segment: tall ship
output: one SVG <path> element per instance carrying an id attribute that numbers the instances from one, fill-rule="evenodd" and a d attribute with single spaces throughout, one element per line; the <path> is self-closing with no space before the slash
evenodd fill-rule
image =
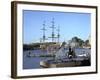
<path id="1" fill-rule="evenodd" d="M 51 36 L 47 37 L 49 36 L 46 36 L 46 29 L 47 31 L 45 22 L 44 20 L 43 27 L 41 30 L 43 31 L 42 39 L 41 37 L 40 39 L 40 43 L 42 43 L 40 46 L 41 49 L 46 49 L 48 52 L 48 54 L 53 54 L 53 52 L 59 48 L 60 48 L 61 43 L 60 40 L 60 29 L 59 25 L 57 29 L 55 26 L 55 24 L 54 17 L 51 22 L 52 25 L 48 28 L 51 28 Z M 57 34 L 56 36 L 55 32 L 56 30 Z"/>

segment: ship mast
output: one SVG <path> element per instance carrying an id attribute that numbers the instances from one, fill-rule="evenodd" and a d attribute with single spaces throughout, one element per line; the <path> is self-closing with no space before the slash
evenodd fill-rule
<path id="1" fill-rule="evenodd" d="M 54 19 L 53 17 L 51 24 L 52 22 L 52 26 L 49 28 L 52 28 L 52 33 L 51 37 L 48 38 L 52 38 L 52 42 L 54 42 L 55 38 L 55 32 L 54 34 L 55 24 Z"/>
<path id="2" fill-rule="evenodd" d="M 60 27 L 58 26 L 57 32 L 58 32 L 57 36 L 58 40 L 59 43 L 60 34 L 59 31 L 60 33 Z"/>
<path id="3" fill-rule="evenodd" d="M 44 20 L 43 27 L 41 30 L 43 31 L 43 42 L 45 42 L 46 38 L 45 34 L 46 28 L 45 29 L 46 24 L 45 26 L 45 22 Z"/>

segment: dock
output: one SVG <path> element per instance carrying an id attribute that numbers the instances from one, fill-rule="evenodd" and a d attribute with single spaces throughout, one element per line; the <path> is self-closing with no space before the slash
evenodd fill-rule
<path id="1" fill-rule="evenodd" d="M 69 59 L 57 60 L 58 61 L 53 60 L 49 60 L 45 61 L 47 60 L 43 61 L 40 61 L 40 66 L 46 68 L 51 68 L 64 67 L 70 67 L 83 66 L 89 66 L 90 64 L 90 60 L 87 58 L 72 58 L 74 59 Z"/>

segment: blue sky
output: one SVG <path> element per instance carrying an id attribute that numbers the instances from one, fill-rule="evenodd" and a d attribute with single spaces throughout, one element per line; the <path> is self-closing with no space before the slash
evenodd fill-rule
<path id="1" fill-rule="evenodd" d="M 57 29 L 59 25 L 60 29 L 60 42 L 64 41 L 68 41 L 69 40 L 73 37 L 76 36 L 84 40 L 86 40 L 90 34 L 91 30 L 91 14 L 87 13 L 81 13 L 65 12 L 57 12 L 41 11 L 35 11 L 27 10 L 23 10 L 23 43 L 30 43 L 39 42 L 40 40 L 41 37 L 42 39 L 42 35 L 43 33 L 41 29 L 43 28 L 43 24 L 44 20 L 46 23 L 46 37 L 50 37 L 51 36 L 51 32 L 52 32 L 51 28 L 50 28 L 52 24 L 51 23 L 53 17 L 55 20 L 55 26 Z M 57 34 L 57 32 L 55 29 L 55 33 Z"/>

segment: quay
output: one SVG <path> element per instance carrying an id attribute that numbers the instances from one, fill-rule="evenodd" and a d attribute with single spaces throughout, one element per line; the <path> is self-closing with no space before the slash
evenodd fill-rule
<path id="1" fill-rule="evenodd" d="M 86 57 L 84 58 L 75 58 L 69 59 L 55 60 L 48 60 L 40 61 L 40 66 L 44 67 L 45 68 L 50 68 L 63 67 L 70 67 L 83 66 L 89 66 L 90 64 L 90 59 Z"/>

